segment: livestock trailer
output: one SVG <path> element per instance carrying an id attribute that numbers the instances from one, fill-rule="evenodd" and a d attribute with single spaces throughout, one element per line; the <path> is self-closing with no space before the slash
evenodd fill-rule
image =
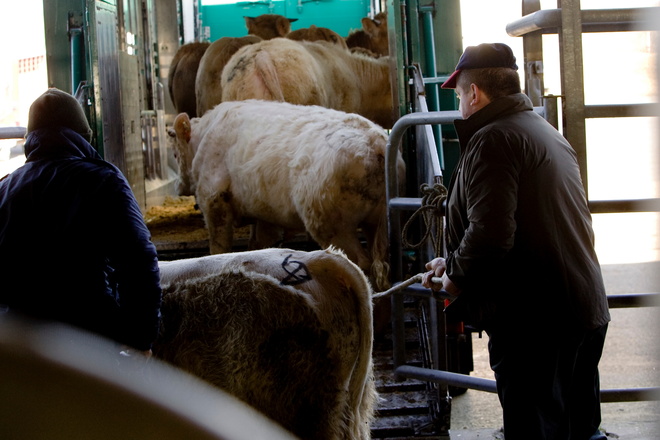
<path id="1" fill-rule="evenodd" d="M 434 187 L 442 191 L 457 162 L 460 149 L 451 122 L 458 117 L 455 93 L 438 87 L 453 70 L 463 50 L 460 0 L 437 1 L 291 0 L 245 1 L 199 0 L 44 0 L 48 72 L 48 84 L 75 94 L 84 105 L 95 134 L 93 145 L 102 155 L 125 173 L 143 209 L 160 203 L 165 195 L 172 194 L 177 169 L 166 141 L 166 131 L 176 114 L 167 92 L 167 73 L 178 47 L 191 41 L 213 41 L 224 36 L 245 36 L 244 17 L 273 12 L 295 20 L 292 30 L 314 25 L 329 28 L 343 36 L 360 27 L 360 18 L 387 11 L 390 49 L 390 79 L 394 107 L 399 119 L 390 133 L 390 151 L 401 147 L 407 166 L 405 193 L 398 193 L 394 168 L 388 168 L 388 220 L 390 231 L 392 282 L 396 284 L 423 270 L 423 263 L 442 254 L 442 205 L 436 207 L 435 223 L 428 225 L 416 214 L 425 202 L 422 188 Z M 471 388 L 494 391 L 493 382 L 468 379 L 472 366 L 471 329 L 458 322 L 444 322 L 443 300 L 414 285 L 402 294 L 393 295 L 392 335 L 389 347 L 381 347 L 390 360 L 380 359 L 381 392 L 404 389 L 415 390 L 415 409 L 392 400 L 379 410 L 382 419 L 373 428 L 374 437 L 427 437 L 448 438 L 452 396 Z M 585 183 L 588 170 L 585 125 L 589 118 L 656 116 L 654 104 L 589 106 L 585 104 L 581 45 L 583 33 L 658 29 L 648 18 L 658 8 L 593 10 L 581 11 L 579 0 L 560 0 L 555 10 L 541 10 L 540 0 L 521 0 L 521 17 L 502 24 L 510 35 L 520 36 L 524 42 L 524 59 L 518 61 L 524 72 L 524 88 L 537 110 L 565 134 L 577 152 Z M 543 34 L 559 35 L 562 88 L 561 98 L 546 96 L 544 85 Z M 637 200 L 589 201 L 593 212 L 624 212 L 659 211 L 657 198 Z"/>

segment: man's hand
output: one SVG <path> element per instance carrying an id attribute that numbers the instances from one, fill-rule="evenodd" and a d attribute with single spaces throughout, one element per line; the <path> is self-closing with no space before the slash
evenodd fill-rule
<path id="1" fill-rule="evenodd" d="M 425 267 L 428 271 L 422 275 L 422 285 L 427 288 L 437 291 L 440 290 L 444 290 L 452 296 L 457 296 L 460 294 L 460 290 L 449 278 L 446 274 L 446 260 L 443 258 L 436 258 L 426 264 Z M 441 277 L 441 283 L 435 283 L 431 280 L 435 277 Z"/>

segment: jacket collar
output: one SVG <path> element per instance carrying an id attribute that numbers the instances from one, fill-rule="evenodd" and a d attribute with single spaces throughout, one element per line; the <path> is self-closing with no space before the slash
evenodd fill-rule
<path id="1" fill-rule="evenodd" d="M 465 148 L 472 136 L 483 127 L 495 120 L 513 113 L 524 111 L 533 111 L 533 106 L 526 94 L 518 93 L 498 98 L 493 101 L 483 108 L 464 120 L 456 120 L 454 123 L 459 139 L 461 147 Z"/>
<path id="2" fill-rule="evenodd" d="M 26 159 L 26 163 L 42 159 L 64 158 L 68 157 L 98 159 L 102 160 L 101 156 L 95 150 L 81 135 L 70 129 L 62 127 L 56 128 L 44 128 L 31 131 L 28 135 L 24 146 Z"/>

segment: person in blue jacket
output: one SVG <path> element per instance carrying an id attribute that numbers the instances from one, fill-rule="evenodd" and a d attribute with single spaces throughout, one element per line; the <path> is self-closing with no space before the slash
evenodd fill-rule
<path id="1" fill-rule="evenodd" d="M 30 106 L 25 146 L 26 163 L 0 180 L 0 303 L 8 312 L 39 319 L 60 321 L 101 335 L 150 356 L 151 346 L 157 335 L 160 321 L 161 292 L 157 253 L 131 188 L 118 168 L 102 159 L 90 144 L 92 132 L 81 106 L 72 95 L 51 87 Z"/>
<path id="2" fill-rule="evenodd" d="M 503 411 L 504 435 L 507 440 L 605 440 L 599 429 L 601 418 L 598 365 L 603 349 L 610 315 L 601 270 L 595 250 L 592 222 L 575 152 L 565 138 L 533 109 L 531 101 L 522 92 L 515 58 L 509 46 L 499 43 L 467 47 L 454 72 L 441 87 L 456 90 L 462 119 L 454 122 L 461 149 L 460 159 L 449 183 L 446 216 L 447 255 L 427 263 L 423 286 L 443 289 L 457 297 L 445 312 L 488 333 L 489 359 Z M 442 285 L 433 282 L 433 276 L 442 278 Z"/>

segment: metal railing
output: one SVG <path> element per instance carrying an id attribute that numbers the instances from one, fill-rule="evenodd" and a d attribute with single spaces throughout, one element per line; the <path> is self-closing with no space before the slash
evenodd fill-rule
<path id="1" fill-rule="evenodd" d="M 17 139 L 24 138 L 26 134 L 26 128 L 18 126 L 14 126 L 10 127 L 0 127 L 0 139 Z"/>

